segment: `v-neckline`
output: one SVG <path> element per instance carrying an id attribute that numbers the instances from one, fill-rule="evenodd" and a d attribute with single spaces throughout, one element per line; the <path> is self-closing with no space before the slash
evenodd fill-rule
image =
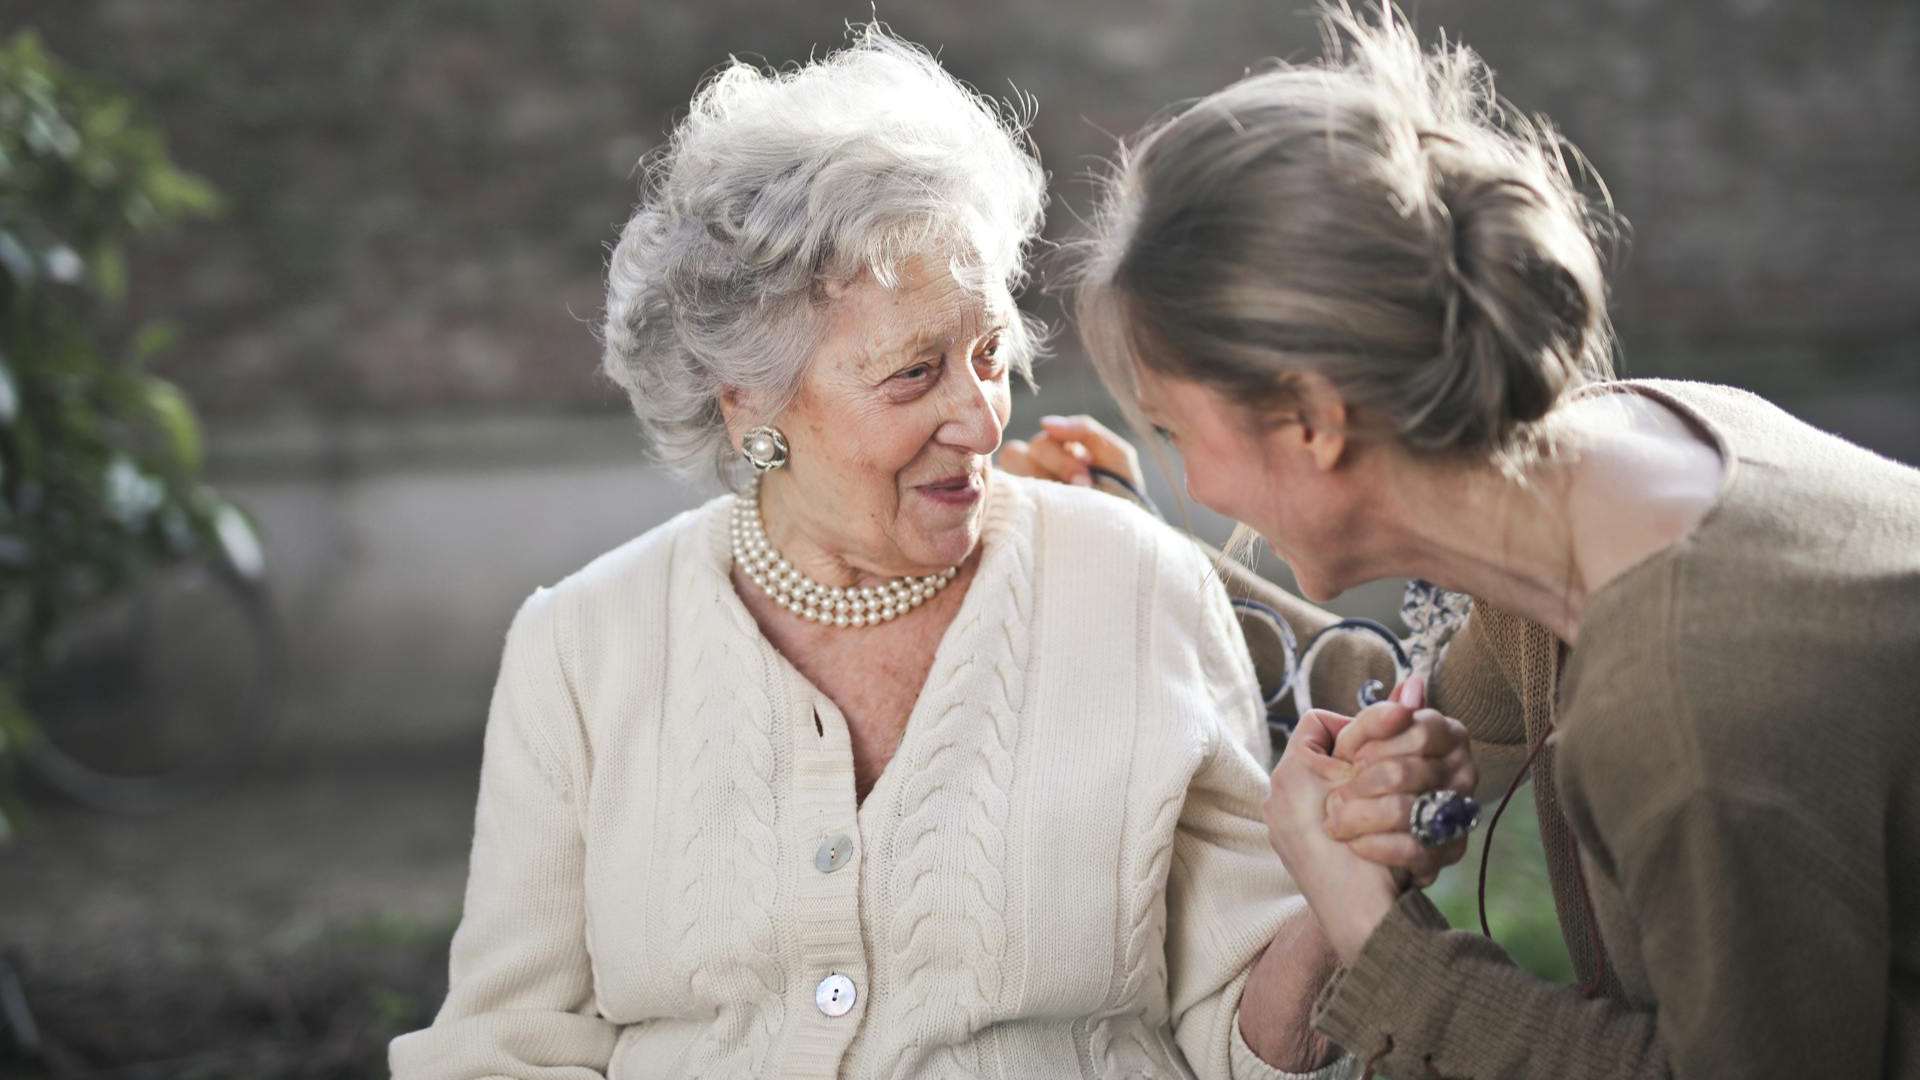
<path id="1" fill-rule="evenodd" d="M 977 621 L 981 606 L 998 601 L 1009 586 L 1008 571 L 1000 565 L 1007 557 L 1008 545 L 1002 542 L 1015 514 L 1015 501 L 1026 498 L 1011 476 L 995 473 L 982 523 L 978 564 L 952 620 L 939 639 L 897 745 L 864 798 L 860 798 L 851 779 L 853 768 L 850 730 L 843 710 L 768 639 L 734 587 L 731 572 L 732 556 L 728 538 L 729 506 L 725 498 L 716 500 L 710 542 L 721 589 L 721 601 L 738 626 L 749 630 L 755 645 L 770 657 L 776 671 L 812 703 L 806 715 L 824 725 L 815 737 L 826 737 L 825 724 L 833 724 L 847 755 L 846 767 L 850 776 L 849 793 L 855 804 L 855 817 L 864 829 L 869 810 L 898 787 L 896 764 L 916 745 L 916 734 L 928 727 L 922 717 L 933 705 L 943 705 L 953 686 L 933 687 L 937 677 L 951 665 L 952 653 L 964 646 L 960 640 Z"/>

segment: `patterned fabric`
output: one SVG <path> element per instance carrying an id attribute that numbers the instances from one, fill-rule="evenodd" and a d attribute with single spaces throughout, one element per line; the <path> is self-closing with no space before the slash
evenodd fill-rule
<path id="1" fill-rule="evenodd" d="M 1413 673 L 1431 682 L 1446 643 L 1465 623 L 1472 608 L 1472 598 L 1466 594 L 1447 591 L 1422 579 L 1413 579 L 1408 582 L 1399 614 L 1410 632 L 1403 642 Z"/>

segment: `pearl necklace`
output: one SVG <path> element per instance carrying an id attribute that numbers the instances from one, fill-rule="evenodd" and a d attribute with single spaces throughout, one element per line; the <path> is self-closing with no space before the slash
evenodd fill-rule
<path id="1" fill-rule="evenodd" d="M 758 479 L 751 493 L 735 498 L 732 510 L 731 541 L 733 560 L 776 604 L 810 621 L 842 628 L 876 626 L 892 620 L 924 604 L 955 578 L 958 566 L 925 577 L 900 577 L 877 586 L 844 587 L 819 585 L 790 564 L 768 541 L 758 507 Z"/>

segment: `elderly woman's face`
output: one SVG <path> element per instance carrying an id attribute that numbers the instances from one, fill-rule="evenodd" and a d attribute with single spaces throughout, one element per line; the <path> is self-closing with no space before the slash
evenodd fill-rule
<path id="1" fill-rule="evenodd" d="M 840 290 L 832 300 L 831 321 L 793 404 L 777 422 L 789 439 L 792 456 L 779 492 L 766 495 L 774 512 L 786 515 L 816 543 L 860 572 L 885 576 L 929 572 L 963 561 L 979 541 L 994 454 L 1010 414 L 1009 364 L 1000 344 L 1016 314 L 1009 294 L 997 286 L 984 296 L 954 280 L 941 258 L 917 258 L 904 264 L 897 287 L 890 289 L 863 278 Z"/>

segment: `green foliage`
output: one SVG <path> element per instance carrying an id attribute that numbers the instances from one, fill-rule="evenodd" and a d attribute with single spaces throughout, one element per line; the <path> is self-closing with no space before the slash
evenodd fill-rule
<path id="1" fill-rule="evenodd" d="M 151 355 L 168 342 L 165 330 L 129 326 L 120 308 L 129 284 L 125 244 L 138 234 L 219 209 L 218 198 L 205 182 L 172 166 L 159 130 L 139 117 L 128 99 L 73 74 L 48 55 L 32 32 L 20 32 L 0 46 L 0 814 L 4 814 L 8 758 L 38 733 L 21 703 L 24 683 L 49 659 L 48 643 L 66 620 L 137 582 L 140 575 L 171 560 L 214 554 L 257 574 L 259 550 L 243 517 L 200 480 L 203 441 L 192 408 L 178 389 L 146 368 Z"/>

